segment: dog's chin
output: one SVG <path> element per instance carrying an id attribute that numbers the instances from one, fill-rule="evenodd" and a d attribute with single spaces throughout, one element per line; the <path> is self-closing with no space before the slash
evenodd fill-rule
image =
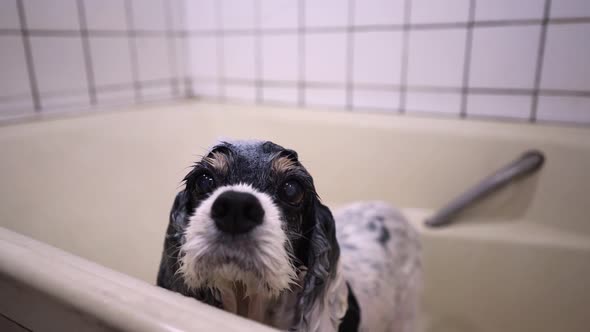
<path id="1" fill-rule="evenodd" d="M 187 287 L 192 289 L 207 288 L 221 291 L 233 289 L 239 284 L 243 289 L 246 296 L 254 294 L 269 298 L 277 296 L 282 292 L 289 289 L 296 282 L 291 268 L 286 268 L 274 262 L 274 256 L 269 256 L 262 250 L 253 245 L 251 239 L 234 237 L 230 240 L 218 238 L 215 244 L 206 246 L 208 250 L 190 250 L 184 249 L 179 272 L 182 276 Z"/>

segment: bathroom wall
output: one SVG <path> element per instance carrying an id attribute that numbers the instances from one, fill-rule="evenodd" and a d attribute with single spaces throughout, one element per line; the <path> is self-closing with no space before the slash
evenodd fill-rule
<path id="1" fill-rule="evenodd" d="M 221 100 L 356 110 L 371 110 L 412 115 L 499 119 L 512 121 L 590 123 L 590 0 L 261 0 L 196 0 L 187 2 L 187 25 L 191 55 L 191 77 L 195 95 Z"/>
<path id="2" fill-rule="evenodd" d="M 183 62 L 184 41 L 180 34 L 183 22 L 179 1 L 140 0 L 0 0 L 0 117 L 7 118 L 62 111 L 79 111 L 97 106 L 121 105 L 177 98 L 184 95 Z"/>
<path id="3" fill-rule="evenodd" d="M 557 123 L 571 125 L 590 125 L 590 0 L 182 0 L 0 0 L 0 119 L 35 115 L 61 111 L 82 111 L 86 109 L 192 97 L 227 102 L 271 104 L 359 111 L 375 111 L 417 116 L 463 117 L 469 119 Z"/>

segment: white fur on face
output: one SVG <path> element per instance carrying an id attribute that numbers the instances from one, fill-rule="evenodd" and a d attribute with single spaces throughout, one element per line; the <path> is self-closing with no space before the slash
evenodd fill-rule
<path id="1" fill-rule="evenodd" d="M 297 279 L 297 275 L 289 257 L 286 247 L 288 239 L 283 229 L 280 211 L 269 195 L 257 191 L 249 185 L 240 184 L 217 188 L 194 212 L 185 231 L 185 241 L 180 248 L 181 258 L 181 266 L 178 272 L 182 275 L 185 283 L 189 288 L 210 288 L 222 291 L 231 289 L 236 282 L 242 282 L 246 289 L 246 294 L 260 294 L 272 297 L 289 288 Z M 248 233 L 235 236 L 228 235 L 218 230 L 211 216 L 211 208 L 218 196 L 227 191 L 233 191 L 249 193 L 255 196 L 260 202 L 264 211 L 263 222 Z"/>

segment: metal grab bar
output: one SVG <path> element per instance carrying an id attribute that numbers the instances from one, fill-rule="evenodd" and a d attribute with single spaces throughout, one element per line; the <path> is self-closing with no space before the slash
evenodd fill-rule
<path id="1" fill-rule="evenodd" d="M 425 225 L 431 227 L 437 227 L 446 225 L 451 223 L 453 217 L 477 201 L 489 195 L 510 182 L 527 175 L 532 174 L 541 168 L 544 162 L 545 158 L 542 152 L 535 150 L 529 150 L 512 162 L 489 176 L 473 187 L 460 195 L 431 217 L 425 221 Z"/>

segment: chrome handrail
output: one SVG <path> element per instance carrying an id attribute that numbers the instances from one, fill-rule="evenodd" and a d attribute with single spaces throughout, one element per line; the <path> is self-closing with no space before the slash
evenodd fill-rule
<path id="1" fill-rule="evenodd" d="M 461 194 L 432 216 L 425 221 L 425 225 L 431 227 L 437 227 L 449 224 L 453 221 L 453 217 L 477 201 L 489 195 L 507 184 L 524 176 L 532 174 L 541 168 L 544 163 L 545 158 L 542 152 L 535 150 L 529 150 L 515 160 L 484 179 L 479 183 L 470 189 Z"/>

